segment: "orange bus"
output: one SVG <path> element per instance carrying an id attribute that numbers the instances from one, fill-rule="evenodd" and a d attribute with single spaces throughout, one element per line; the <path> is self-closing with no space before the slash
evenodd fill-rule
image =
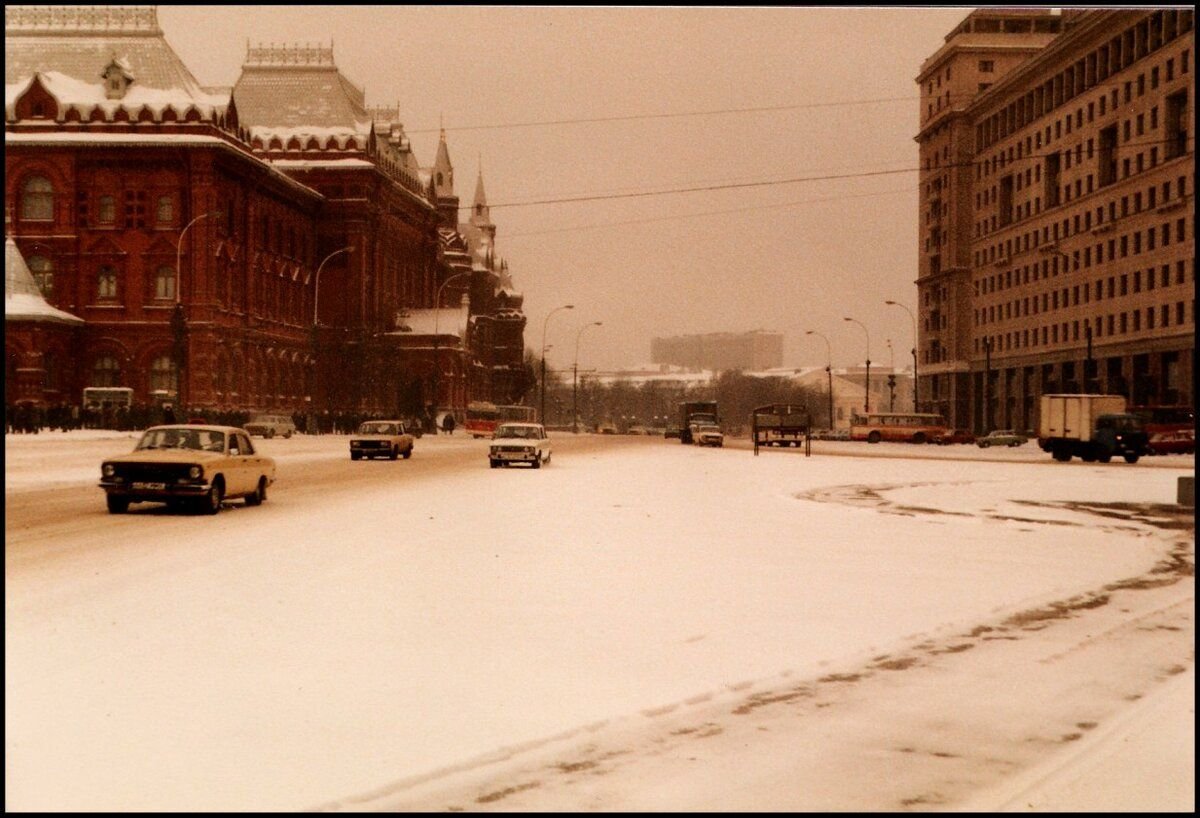
<path id="1" fill-rule="evenodd" d="M 535 407 L 517 405 L 498 405 L 483 401 L 473 401 L 467 405 L 465 416 L 465 429 L 475 438 L 491 438 L 498 423 L 509 422 L 535 422 Z"/>
<path id="2" fill-rule="evenodd" d="M 919 443 L 930 443 L 939 435 L 949 431 L 944 419 L 940 414 L 922 413 L 905 413 L 889 412 L 856 415 L 851 418 L 850 439 L 872 443 L 887 441 Z"/>

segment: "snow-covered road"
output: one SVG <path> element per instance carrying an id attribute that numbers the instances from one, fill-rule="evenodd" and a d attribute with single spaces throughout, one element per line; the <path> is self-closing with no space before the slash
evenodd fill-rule
<path id="1" fill-rule="evenodd" d="M 698 450 L 658 439 L 556 437 L 555 461 L 547 470 L 488 470 L 482 440 L 425 437 L 411 461 L 354 464 L 379 475 L 317 493 L 302 488 L 346 461 L 344 436 L 265 441 L 262 448 L 279 459 L 280 482 L 263 508 L 229 507 L 215 518 L 143 513 L 107 516 L 94 476 L 101 457 L 132 445 L 126 437 L 8 436 L 5 498 L 10 504 L 54 486 L 68 501 L 56 514 L 79 523 L 48 543 L 34 522 L 6 528 L 6 776 L 8 809 L 150 810 L 352 808 L 695 808 L 886 809 L 986 801 L 991 809 L 1023 793 L 1001 790 L 1056 759 L 1076 741 L 1025 741 L 1033 727 L 1066 719 L 1100 728 L 1192 666 L 1193 533 L 1157 504 L 1174 503 L 1176 478 L 1191 459 L 1129 465 L 1054 464 L 1036 450 L 966 460 L 960 448 L 934 459 L 904 457 L 911 447 L 830 448 L 809 459 L 791 451 Z M 1001 763 L 988 773 L 977 766 L 934 788 L 923 746 L 938 735 L 965 758 L 975 735 Z M 700 732 L 718 752 L 700 787 L 667 749 Z M 891 720 L 897 752 L 883 761 L 897 787 L 864 786 L 878 726 Z M 521 773 L 535 759 L 567 765 L 588 745 L 600 754 L 556 785 Z M 798 718 L 775 710 L 799 699 L 816 702 Z M 797 750 L 795 730 L 816 730 L 824 739 Z M 759 758 L 760 788 L 737 763 Z M 736 730 L 719 716 L 748 707 Z M 642 764 L 600 763 L 606 751 Z"/>

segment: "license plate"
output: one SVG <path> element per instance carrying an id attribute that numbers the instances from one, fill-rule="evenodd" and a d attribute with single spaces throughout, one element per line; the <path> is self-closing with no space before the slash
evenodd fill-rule
<path id="1" fill-rule="evenodd" d="M 132 488 L 136 490 L 165 490 L 167 484 L 159 482 L 132 482 Z"/>

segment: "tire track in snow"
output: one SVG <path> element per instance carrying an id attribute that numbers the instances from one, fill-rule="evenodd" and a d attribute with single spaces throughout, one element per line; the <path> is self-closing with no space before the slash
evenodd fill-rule
<path id="1" fill-rule="evenodd" d="M 642 710 L 641 714 L 589 725 L 595 736 L 580 745 L 562 746 L 582 733 L 582 728 L 366 793 L 324 805 L 321 810 L 409 809 L 592 810 L 722 808 L 710 800 L 684 804 L 639 800 L 637 786 L 618 782 L 651 777 L 648 767 L 672 776 L 700 775 L 692 789 L 700 793 L 714 779 L 684 762 L 699 762 L 695 743 L 704 740 L 710 765 L 724 770 L 775 733 L 810 732 L 880 701 L 904 697 L 911 686 L 954 685 L 953 673 L 969 672 L 983 654 L 998 673 L 972 680 L 981 701 L 999 700 L 1021 684 L 1047 689 L 1044 701 L 1062 702 L 1052 717 L 1021 725 L 994 725 L 981 741 L 974 711 L 908 714 L 914 725 L 885 725 L 863 739 L 869 746 L 851 751 L 843 785 L 847 799 L 832 809 L 911 810 L 950 805 L 1034 765 L 1080 738 L 1186 667 L 1161 658 L 1184 650 L 1192 663 L 1189 632 L 1193 632 L 1194 520 L 1175 506 L 1025 502 L 1033 506 L 1096 516 L 1111 530 L 1145 533 L 1148 526 L 1176 533 L 1161 559 L 1144 574 L 1112 582 L 1092 591 L 1006 615 L 949 636 L 926 639 L 894 653 L 881 654 L 859 666 L 781 686 L 778 677 L 748 681 L 680 701 Z M 947 513 L 892 504 L 881 495 L 888 490 L 936 483 L 843 486 L 799 494 L 800 499 L 841 503 L 907 515 Z M 1122 683 L 1087 703 L 1072 702 L 1080 677 L 1102 676 L 1103 655 L 1112 643 L 1134 640 L 1141 646 Z M 830 808 L 828 802 L 806 803 L 802 785 L 795 784 L 795 798 L 770 805 L 779 809 Z M 1039 525 L 1085 525 L 1075 521 L 1028 518 L 1019 521 Z M 1012 521 L 1012 516 L 981 511 L 966 515 Z M 1051 640 L 1067 641 L 1067 648 L 1044 653 Z M 1081 620 L 1104 615 L 1104 627 L 1097 629 Z M 762 808 L 735 799 L 725 808 Z M 1157 604 L 1138 605 L 1136 594 L 1144 599 L 1167 597 Z M 903 773 L 895 776 L 893 757 L 904 758 Z M 1032 665 L 1011 654 L 1037 655 Z M 1170 587 L 1188 581 L 1186 593 Z M 755 690 L 732 701 L 738 691 Z M 793 745 L 781 746 L 784 759 Z M 764 774 L 760 766 L 748 774 Z"/>

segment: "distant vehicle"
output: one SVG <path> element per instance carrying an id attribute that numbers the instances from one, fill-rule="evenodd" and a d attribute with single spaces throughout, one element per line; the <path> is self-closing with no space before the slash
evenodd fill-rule
<path id="1" fill-rule="evenodd" d="M 504 423 L 497 427 L 489 448 L 489 460 L 491 468 L 506 467 L 512 463 L 527 463 L 534 469 L 550 463 L 552 451 L 550 440 L 542 424 L 534 423 Z"/>
<path id="2" fill-rule="evenodd" d="M 964 444 L 968 444 L 976 442 L 976 437 L 969 429 L 952 429 L 934 438 L 933 442 L 939 445 Z"/>
<path id="3" fill-rule="evenodd" d="M 645 425 L 634 425 L 629 427 L 627 434 L 634 435 L 646 435 L 650 434 L 650 430 Z"/>
<path id="4" fill-rule="evenodd" d="M 349 444 L 351 460 L 356 460 L 383 457 L 395 460 L 399 457 L 410 458 L 414 447 L 414 436 L 406 431 L 405 421 L 399 420 L 372 420 L 363 422 L 355 435 L 351 437 Z"/>
<path id="5" fill-rule="evenodd" d="M 107 406 L 115 409 L 122 406 L 128 408 L 132 406 L 133 400 L 133 389 L 128 387 L 87 387 L 83 389 L 82 398 L 83 409 L 100 409 Z"/>
<path id="6" fill-rule="evenodd" d="M 476 439 L 490 437 L 494 434 L 497 425 L 506 422 L 534 422 L 536 415 L 535 407 L 519 405 L 497 405 L 489 402 L 475 401 L 468 404 L 465 415 L 464 428 Z"/>
<path id="7" fill-rule="evenodd" d="M 920 413 L 871 413 L 852 416 L 849 435 L 851 440 L 875 443 L 882 441 L 909 442 L 919 444 L 928 443 L 949 430 L 940 414 Z"/>
<path id="8" fill-rule="evenodd" d="M 1182 454 L 1195 454 L 1195 435 L 1193 430 L 1176 431 L 1158 432 L 1148 436 L 1147 453 L 1151 455 Z"/>
<path id="9" fill-rule="evenodd" d="M 994 430 L 986 435 L 977 439 L 976 443 L 981 448 L 987 448 L 993 446 L 1004 446 L 1013 447 L 1024 445 L 1028 440 L 1024 435 L 1012 430 Z"/>
<path id="10" fill-rule="evenodd" d="M 1139 418 L 1148 437 L 1147 453 L 1153 455 L 1179 453 L 1190 454 L 1195 452 L 1195 419 L 1193 407 L 1181 405 L 1167 405 L 1165 406 L 1143 406 L 1131 407 L 1128 411 Z"/>
<path id="11" fill-rule="evenodd" d="M 806 406 L 794 404 L 772 404 L 756 408 L 750 413 L 751 427 L 751 438 L 756 456 L 760 447 L 804 447 L 808 456 L 811 452 L 811 438 L 815 436 L 811 427 L 811 415 Z"/>
<path id="12" fill-rule="evenodd" d="M 712 401 L 680 402 L 679 412 L 680 440 L 682 444 L 691 444 L 693 440 L 693 427 L 700 424 L 715 425 L 719 424 L 719 416 L 716 402 Z"/>
<path id="13" fill-rule="evenodd" d="M 243 428 L 250 434 L 270 439 L 279 436 L 290 438 L 296 431 L 296 427 L 291 417 L 283 414 L 264 414 L 253 415 Z"/>
<path id="14" fill-rule="evenodd" d="M 665 439 L 679 439 L 681 435 L 681 430 L 677 427 L 668 427 L 664 429 L 663 435 Z"/>
<path id="15" fill-rule="evenodd" d="M 1129 463 L 1135 463 L 1148 449 L 1148 437 L 1136 415 L 1127 413 L 1125 397 L 1117 395 L 1080 394 L 1050 394 L 1041 396 L 1038 442 L 1041 449 L 1052 454 L 1056 461 L 1067 462 L 1077 455 L 1086 462 L 1109 462 L 1114 455 L 1120 455 Z"/>
<path id="16" fill-rule="evenodd" d="M 597 425 L 597 431 L 599 434 L 610 435 L 616 435 L 618 432 L 616 425 L 610 421 L 606 421 Z"/>
<path id="17" fill-rule="evenodd" d="M 125 513 L 133 502 L 162 502 L 172 507 L 191 506 L 202 513 L 217 514 L 224 500 L 241 497 L 247 506 L 257 506 L 266 500 L 267 487 L 275 481 L 275 461 L 256 452 L 246 431 L 235 427 L 180 425 L 153 426 L 144 432 L 131 454 L 107 459 L 101 465 L 102 478 L 98 486 L 105 490 L 108 512 L 115 514 Z"/>
<path id="18" fill-rule="evenodd" d="M 724 436 L 719 427 L 709 424 L 702 424 L 695 427 L 693 434 L 694 443 L 699 446 L 706 446 L 723 447 Z"/>

